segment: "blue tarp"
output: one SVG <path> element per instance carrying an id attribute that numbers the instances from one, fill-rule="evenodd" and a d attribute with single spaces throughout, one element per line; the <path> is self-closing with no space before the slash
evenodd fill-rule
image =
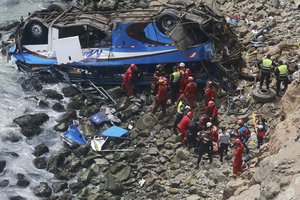
<path id="1" fill-rule="evenodd" d="M 105 122 L 109 121 L 105 114 L 101 112 L 99 112 L 95 114 L 90 117 L 90 121 L 96 125 L 98 126 Z"/>
<path id="2" fill-rule="evenodd" d="M 103 136 L 110 137 L 121 137 L 128 133 L 129 132 L 125 129 L 121 128 L 117 126 L 111 126 L 113 127 L 109 128 L 100 134 Z"/>
<path id="3" fill-rule="evenodd" d="M 87 143 L 85 139 L 83 136 L 80 132 L 75 125 L 71 124 L 73 125 L 70 125 L 68 131 L 65 133 L 64 134 L 65 137 L 73 141 L 78 143 L 79 144 L 83 145 L 87 144 Z"/>

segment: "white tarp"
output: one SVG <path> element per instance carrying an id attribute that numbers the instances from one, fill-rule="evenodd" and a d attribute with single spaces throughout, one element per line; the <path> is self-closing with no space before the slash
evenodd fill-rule
<path id="1" fill-rule="evenodd" d="M 52 42 L 54 42 L 55 52 L 56 52 L 57 64 L 65 64 L 74 62 L 78 62 L 83 60 L 83 57 L 81 48 L 78 36 L 74 36 L 76 37 L 72 37 L 57 39 Z"/>

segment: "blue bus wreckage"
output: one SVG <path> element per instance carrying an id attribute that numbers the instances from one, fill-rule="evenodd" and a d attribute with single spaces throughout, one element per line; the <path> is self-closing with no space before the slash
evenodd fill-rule
<path id="1" fill-rule="evenodd" d="M 193 4 L 175 5 L 167 4 L 158 8 L 113 11 L 104 11 L 98 12 L 72 6 L 68 7 L 59 3 L 53 3 L 47 10 L 37 11 L 31 14 L 19 24 L 13 36 L 15 42 L 10 48 L 10 52 L 20 70 L 39 72 L 52 78 L 74 82 L 89 80 L 98 84 L 121 84 L 122 76 L 129 64 L 134 63 L 139 66 L 139 77 L 134 84 L 143 85 L 151 83 L 156 64 L 164 64 L 168 72 L 175 64 L 181 62 L 186 62 L 191 69 L 198 83 L 209 78 L 230 88 L 233 86 L 240 70 L 240 66 L 242 48 L 236 36 L 225 22 L 224 17 L 216 12 L 210 6 Z"/>

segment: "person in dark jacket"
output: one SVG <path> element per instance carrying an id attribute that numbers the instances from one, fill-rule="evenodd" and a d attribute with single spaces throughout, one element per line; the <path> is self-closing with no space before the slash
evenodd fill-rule
<path id="1" fill-rule="evenodd" d="M 171 102 L 174 104 L 176 102 L 177 96 L 179 93 L 179 87 L 180 77 L 180 73 L 177 67 L 175 65 L 173 68 L 173 72 L 170 76 L 169 85 L 170 83 L 171 98 Z"/>
<path id="2" fill-rule="evenodd" d="M 201 132 L 201 128 L 199 123 L 199 119 L 198 117 L 194 117 L 192 121 L 188 124 L 187 141 L 187 147 L 190 151 L 191 148 L 195 148 L 197 144 L 197 138 L 196 140 L 197 134 L 200 130 Z"/>
<path id="3" fill-rule="evenodd" d="M 195 169 L 199 169 L 199 165 L 201 161 L 202 157 L 205 153 L 207 153 L 209 157 L 210 163 L 212 163 L 213 159 L 213 144 L 211 139 L 210 134 L 209 132 L 202 133 L 204 134 L 199 133 L 198 138 L 199 136 L 198 151 L 198 158 Z"/>

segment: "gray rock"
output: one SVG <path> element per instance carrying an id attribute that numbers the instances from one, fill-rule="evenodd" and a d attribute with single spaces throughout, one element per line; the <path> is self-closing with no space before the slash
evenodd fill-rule
<path id="1" fill-rule="evenodd" d="M 10 133 L 1 140 L 5 142 L 8 141 L 14 143 L 18 142 L 23 138 L 21 137 L 20 136 L 13 133 Z"/>
<path id="2" fill-rule="evenodd" d="M 92 116 L 92 115 L 97 113 L 98 111 L 99 113 L 99 107 L 96 105 L 92 105 L 90 106 L 85 106 L 80 109 L 79 115 L 84 117 L 88 117 Z"/>
<path id="3" fill-rule="evenodd" d="M 190 157 L 188 156 L 189 152 L 185 150 L 181 149 L 178 149 L 176 153 L 175 158 L 179 161 L 184 160 L 188 161 L 186 160 L 190 160 Z"/>
<path id="4" fill-rule="evenodd" d="M 60 123 L 54 126 L 53 128 L 55 131 L 62 132 L 66 132 L 67 131 L 69 126 L 71 123 L 72 122 L 66 123 L 62 122 L 64 123 Z"/>
<path id="5" fill-rule="evenodd" d="M 158 149 L 156 147 L 152 147 L 148 150 L 148 154 L 153 155 L 158 155 L 159 153 Z"/>
<path id="6" fill-rule="evenodd" d="M 111 173 L 112 171 L 112 174 L 114 174 L 118 172 L 126 166 L 126 164 L 122 162 L 115 162 L 115 164 L 114 162 L 110 168 Z"/>
<path id="7" fill-rule="evenodd" d="M 2 173 L 6 165 L 6 160 L 0 160 L 0 173 Z"/>
<path id="8" fill-rule="evenodd" d="M 60 103 L 55 103 L 52 107 L 53 110 L 59 112 L 65 112 L 65 110 L 64 106 Z"/>
<path id="9" fill-rule="evenodd" d="M 180 184 L 181 184 L 181 180 L 175 179 L 171 180 L 171 181 L 170 185 L 171 183 L 171 187 L 175 188 L 179 188 Z"/>
<path id="10" fill-rule="evenodd" d="M 195 194 L 193 195 L 192 195 L 186 198 L 188 199 L 185 200 L 197 200 L 201 199 L 201 197 Z"/>
<path id="11" fill-rule="evenodd" d="M 27 199 L 23 197 L 18 195 L 19 196 L 13 196 L 9 197 L 9 200 L 25 200 Z"/>
<path id="12" fill-rule="evenodd" d="M 123 97 L 119 99 L 117 105 L 116 110 L 121 111 L 126 109 L 130 104 L 130 102 L 128 98 L 127 97 Z"/>
<path id="13" fill-rule="evenodd" d="M 85 185 L 81 182 L 76 182 L 69 184 L 69 186 L 70 190 L 74 193 L 77 193 L 80 189 L 84 188 Z"/>
<path id="14" fill-rule="evenodd" d="M 83 157 L 87 155 L 90 149 L 90 146 L 86 145 L 83 145 L 79 146 L 71 152 L 75 155 L 75 156 L 79 158 Z"/>
<path id="15" fill-rule="evenodd" d="M 69 109 L 80 110 L 84 105 L 85 104 L 81 101 L 72 101 L 67 105 L 67 109 Z"/>
<path id="16" fill-rule="evenodd" d="M 44 123 L 49 120 L 49 116 L 47 114 L 43 113 L 39 113 L 37 114 L 32 114 L 24 115 L 14 119 L 13 121 L 19 125 L 20 127 L 24 127 L 29 125 L 32 126 L 39 126 L 43 124 Z"/>
<path id="17" fill-rule="evenodd" d="M 89 155 L 87 156 L 83 158 L 82 157 L 81 164 L 85 167 L 89 167 L 93 162 L 94 164 L 94 159 L 97 158 L 99 158 L 99 155 Z"/>
<path id="18" fill-rule="evenodd" d="M 17 174 L 18 181 L 17 182 L 17 186 L 24 188 L 26 187 L 31 183 L 26 179 L 24 174 Z"/>
<path id="19" fill-rule="evenodd" d="M 49 152 L 49 149 L 45 143 L 42 143 L 38 145 L 34 148 L 33 156 L 34 154 L 37 158 L 38 157 L 42 155 Z"/>
<path id="20" fill-rule="evenodd" d="M 114 160 L 119 162 L 124 160 L 128 159 L 129 155 L 125 152 L 115 152 L 113 156 Z"/>
<path id="21" fill-rule="evenodd" d="M 123 193 L 124 189 L 123 185 L 122 184 L 119 180 L 119 179 L 114 176 L 110 173 L 107 173 L 106 176 L 107 181 L 107 185 L 105 189 L 115 195 L 121 195 Z"/>
<path id="22" fill-rule="evenodd" d="M 160 138 L 155 141 L 155 145 L 159 148 L 163 147 L 165 140 L 164 142 L 164 138 Z"/>
<path id="23" fill-rule="evenodd" d="M 73 120 L 77 119 L 77 115 L 76 110 L 70 109 L 71 110 L 67 110 L 67 112 L 63 114 L 60 118 L 59 120 L 58 118 L 58 122 L 63 123 L 61 122 L 68 123 L 73 123 Z"/>
<path id="24" fill-rule="evenodd" d="M 236 189 L 242 186 L 247 184 L 247 181 L 245 180 L 243 180 L 239 178 L 239 179 L 229 181 L 226 185 L 223 193 L 223 199 L 227 199 L 233 195 Z"/>
<path id="25" fill-rule="evenodd" d="M 9 185 L 9 180 L 4 180 L 0 182 L 0 188 L 3 188 Z"/>
<path id="26" fill-rule="evenodd" d="M 46 158 L 44 157 L 38 157 L 34 159 L 33 162 L 37 169 L 46 169 L 47 163 Z"/>
<path id="27" fill-rule="evenodd" d="M 129 177 L 131 172 L 131 168 L 130 166 L 126 166 L 122 169 L 117 173 L 116 172 L 116 176 L 115 174 L 116 178 L 118 178 L 118 180 L 123 181 L 127 180 Z"/>
<path id="28" fill-rule="evenodd" d="M 120 118 L 124 120 L 125 120 L 134 115 L 140 112 L 140 106 L 135 103 L 131 104 L 125 109 L 126 110 L 120 111 Z"/>
<path id="29" fill-rule="evenodd" d="M 49 159 L 47 167 L 47 171 L 48 171 L 55 174 L 59 172 L 58 168 L 63 167 L 65 159 L 65 158 L 71 154 L 71 151 L 66 149 L 63 149 L 53 154 Z"/>
<path id="30" fill-rule="evenodd" d="M 77 182 L 81 182 L 85 185 L 89 184 L 91 179 L 95 174 L 95 172 L 89 168 L 87 169 L 81 173 L 77 180 L 79 181 Z"/>
<path id="31" fill-rule="evenodd" d="M 61 181 L 63 182 L 54 182 L 52 185 L 53 192 L 56 193 L 63 191 L 63 190 L 68 188 L 68 183 L 65 181 Z"/>
<path id="32" fill-rule="evenodd" d="M 106 159 L 102 158 L 104 159 L 100 158 L 98 159 L 94 159 L 95 163 L 100 166 L 105 166 L 109 165 L 109 163 Z"/>
<path id="33" fill-rule="evenodd" d="M 116 86 L 118 87 L 109 88 L 111 89 L 106 90 L 109 94 L 110 95 L 115 99 L 118 99 L 122 97 L 123 95 L 123 91 L 122 91 L 120 86 Z"/>
<path id="34" fill-rule="evenodd" d="M 41 81 L 37 78 L 31 78 L 24 80 L 25 79 L 21 80 L 18 81 L 22 83 L 21 84 L 22 88 L 26 91 L 39 91 L 43 89 L 43 87 Z"/>
<path id="35" fill-rule="evenodd" d="M 43 130 L 38 126 L 34 125 L 26 125 L 28 126 L 24 126 L 21 128 L 21 132 L 24 136 L 29 137 L 30 137 L 41 134 Z"/>
<path id="36" fill-rule="evenodd" d="M 76 88 L 72 86 L 68 86 L 70 87 L 66 87 L 62 89 L 62 92 L 65 97 L 70 97 L 74 96 L 81 93 L 80 92 L 77 88 Z"/>
<path id="37" fill-rule="evenodd" d="M 153 116 L 150 114 L 144 114 L 136 123 L 136 128 L 140 129 L 138 130 L 142 130 L 149 129 L 151 127 L 155 126 L 158 122 L 157 118 Z"/>
<path id="38" fill-rule="evenodd" d="M 43 94 L 48 98 L 56 100 L 60 100 L 64 98 L 63 95 L 62 95 L 56 91 L 54 90 L 49 89 L 45 89 L 44 91 L 43 89 Z"/>

